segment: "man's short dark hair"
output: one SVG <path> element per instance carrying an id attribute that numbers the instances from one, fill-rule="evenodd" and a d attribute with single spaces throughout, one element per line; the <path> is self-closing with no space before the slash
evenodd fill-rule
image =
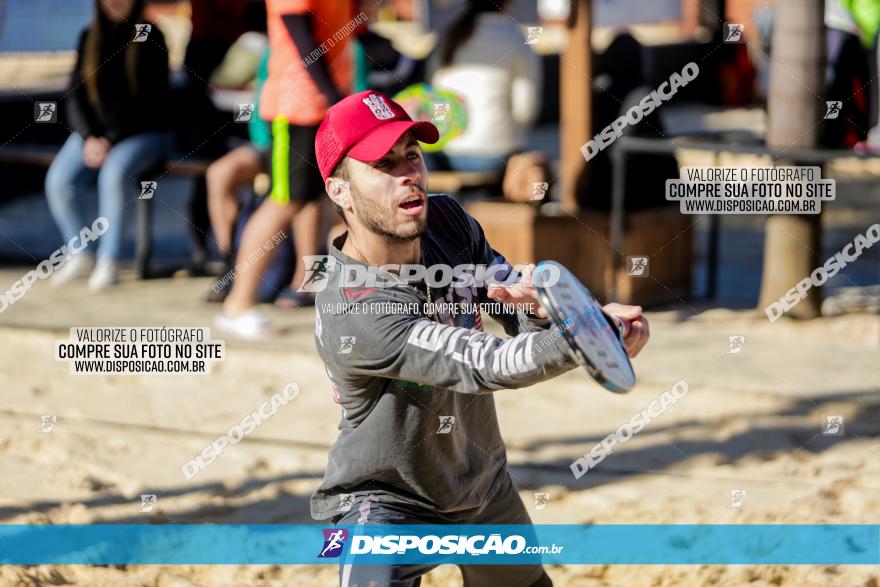
<path id="1" fill-rule="evenodd" d="M 348 157 L 344 156 L 332 171 L 329 177 L 334 177 L 350 183 L 350 175 L 347 161 Z M 341 217 L 344 222 L 347 222 L 342 208 L 334 202 L 333 204 L 337 214 Z"/>

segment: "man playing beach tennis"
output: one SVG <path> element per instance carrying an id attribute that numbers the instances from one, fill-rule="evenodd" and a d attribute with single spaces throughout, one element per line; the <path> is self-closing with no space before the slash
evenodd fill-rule
<path id="1" fill-rule="evenodd" d="M 426 195 L 427 173 L 418 142 L 437 142 L 438 131 L 430 122 L 413 122 L 398 104 L 378 92 L 366 91 L 347 97 L 329 109 L 317 133 L 315 148 L 326 191 L 348 225 L 348 231 L 334 241 L 316 302 L 316 343 L 342 411 L 339 437 L 331 449 L 323 482 L 311 499 L 312 517 L 339 525 L 376 524 L 528 524 L 532 523 L 507 470 L 506 452 L 496 417 L 492 391 L 529 386 L 579 366 L 561 337 L 550 329 L 526 269 L 519 283 L 501 287 L 463 286 L 463 281 L 440 284 L 432 268 L 468 264 L 489 266 L 507 263 L 487 243 L 480 225 L 447 195 Z M 342 586 L 416 585 L 432 565 L 352 565 L 344 558 L 339 571 Z M 465 586 L 552 585 L 541 565 L 461 565 Z M 627 350 L 634 357 L 648 340 L 648 325 L 639 307 L 610 304 L 604 310 L 630 322 Z M 503 339 L 482 331 L 481 309 L 501 324 L 510 338 Z M 428 278 L 406 281 L 404 269 L 390 265 L 428 266 Z M 358 275 L 373 279 L 355 282 Z"/>

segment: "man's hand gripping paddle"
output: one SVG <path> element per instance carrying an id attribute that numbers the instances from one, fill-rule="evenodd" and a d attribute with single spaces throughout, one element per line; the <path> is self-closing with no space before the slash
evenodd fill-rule
<path id="1" fill-rule="evenodd" d="M 634 387 L 636 380 L 623 339 L 629 334 L 629 323 L 606 314 L 587 288 L 576 279 L 565 267 L 553 261 L 541 261 L 532 275 L 534 285 L 541 301 L 553 322 L 561 331 L 575 358 L 596 381 L 612 392 L 626 393 Z"/>

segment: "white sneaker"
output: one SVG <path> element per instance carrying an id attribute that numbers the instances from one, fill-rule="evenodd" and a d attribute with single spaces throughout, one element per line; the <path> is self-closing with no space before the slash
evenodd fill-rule
<path id="1" fill-rule="evenodd" d="M 107 258 L 100 258 L 97 262 L 94 269 L 91 274 L 88 284 L 90 291 L 95 292 L 102 290 L 111 285 L 119 282 L 119 273 L 118 264 L 114 260 Z"/>
<path id="2" fill-rule="evenodd" d="M 83 253 L 79 253 L 71 256 L 60 269 L 54 272 L 49 282 L 51 287 L 56 288 L 74 279 L 87 277 L 91 272 L 95 264 L 94 256 Z"/>
<path id="3" fill-rule="evenodd" d="M 258 308 L 254 307 L 235 317 L 225 314 L 221 314 L 214 317 L 214 324 L 217 329 L 244 339 L 253 340 L 258 340 L 279 335 L 278 331 L 269 320 Z"/>

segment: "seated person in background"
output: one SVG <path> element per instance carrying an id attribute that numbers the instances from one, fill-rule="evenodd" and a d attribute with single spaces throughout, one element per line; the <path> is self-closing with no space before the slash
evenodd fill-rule
<path id="1" fill-rule="evenodd" d="M 65 241 L 93 222 L 94 218 L 87 216 L 81 197 L 97 184 L 98 198 L 98 215 L 108 218 L 110 229 L 98 240 L 96 265 L 92 250 L 75 255 L 52 278 L 55 286 L 90 273 L 89 289 L 98 291 L 118 281 L 118 262 L 124 231 L 124 211 L 140 194 L 139 180 L 142 173 L 165 158 L 169 143 L 166 120 L 168 111 L 168 54 L 162 33 L 154 24 L 147 32 L 143 13 L 145 0 L 98 0 L 94 20 L 81 35 L 66 105 L 69 122 L 74 131 L 63 145 L 46 176 L 45 189 L 51 213 Z"/>
<path id="2" fill-rule="evenodd" d="M 440 41 L 429 59 L 428 72 L 431 86 L 457 94 L 466 106 L 469 115 L 467 129 L 446 146 L 444 152 L 453 171 L 501 171 L 509 155 L 524 147 L 526 135 L 535 121 L 539 107 L 539 90 L 543 84 L 539 58 L 529 46 L 519 26 L 504 10 L 506 0 L 468 0 L 466 10 L 440 37 Z"/>

